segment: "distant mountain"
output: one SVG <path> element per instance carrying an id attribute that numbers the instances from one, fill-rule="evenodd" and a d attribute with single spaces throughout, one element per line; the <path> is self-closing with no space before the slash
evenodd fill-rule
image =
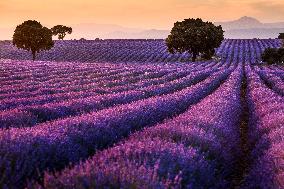
<path id="1" fill-rule="evenodd" d="M 222 26 L 224 30 L 241 29 L 259 28 L 263 27 L 263 23 L 254 18 L 246 16 L 234 21 L 224 22 L 217 22 L 214 24 L 218 25 L 222 25 Z"/>
<path id="2" fill-rule="evenodd" d="M 88 24 L 82 24 L 74 26 L 74 34 L 69 37 L 77 38 L 83 34 L 85 38 L 89 39 L 93 39 L 97 37 L 105 39 L 165 39 L 169 34 L 171 30 L 159 30 L 155 29 L 147 30 L 139 28 L 129 28 L 117 25 Z M 284 32 L 284 22 L 272 23 L 263 23 L 256 19 L 252 17 L 245 16 L 233 21 L 223 22 L 216 22 L 215 25 L 221 25 L 225 31 L 225 38 L 238 38 L 242 39 L 261 38 L 276 38 L 280 32 Z M 80 34 L 76 36 L 75 33 Z"/>
<path id="3" fill-rule="evenodd" d="M 76 39 L 83 37 L 87 39 L 94 39 L 98 37 L 98 38 L 107 39 L 162 39 L 167 37 L 170 31 L 166 30 L 155 30 L 157 29 L 147 30 L 139 28 L 133 28 L 125 27 L 117 25 L 99 24 L 80 24 L 78 25 L 74 25 L 73 28 L 73 34 L 68 37 L 69 38 L 78 38 Z"/>
<path id="4" fill-rule="evenodd" d="M 94 39 L 98 37 L 99 38 L 113 38 L 113 37 L 118 38 L 124 34 L 142 32 L 143 30 L 144 29 L 134 28 L 125 27 L 121 26 L 112 24 L 98 24 L 90 23 L 86 23 L 84 24 L 80 24 L 74 25 L 72 26 L 73 30 L 73 31 L 72 35 L 69 35 L 68 38 L 79 38 Z M 117 33 L 116 35 L 114 34 Z"/>
<path id="5" fill-rule="evenodd" d="M 225 37 L 228 38 L 240 38 L 244 39 L 257 38 L 276 38 L 280 32 L 284 32 L 284 22 L 272 23 L 263 23 L 256 19 L 251 17 L 250 17 L 245 16 L 235 21 L 223 22 L 218 22 L 214 23 L 217 25 L 221 25 L 225 31 Z"/>
<path id="6" fill-rule="evenodd" d="M 118 25 L 112 24 L 104 24 L 87 23 L 81 24 L 72 25 L 73 31 L 72 35 L 67 35 L 65 39 L 81 39 L 79 38 L 92 39 L 98 38 L 107 39 L 165 39 L 169 34 L 171 30 L 160 30 L 154 29 L 136 28 L 126 27 Z M 284 32 L 284 22 L 272 23 L 263 23 L 256 19 L 251 17 L 245 16 L 237 20 L 225 22 L 216 22 L 215 25 L 221 25 L 225 31 L 225 38 L 238 38 L 242 39 L 259 38 L 276 38 L 280 32 Z M 13 34 L 14 28 L 0 28 L 0 40 L 11 39 Z"/>
<path id="7" fill-rule="evenodd" d="M 275 28 L 284 28 L 284 22 L 272 23 L 263 23 L 256 19 L 251 17 L 244 16 L 239 19 L 234 21 L 224 22 L 217 22 L 214 24 L 218 25 L 222 25 L 223 29 L 227 30 L 244 29 L 261 28 L 270 28 L 268 29 Z"/>

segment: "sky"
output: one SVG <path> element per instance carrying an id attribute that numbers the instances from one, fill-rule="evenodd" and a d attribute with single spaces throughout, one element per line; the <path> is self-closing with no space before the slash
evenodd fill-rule
<path id="1" fill-rule="evenodd" d="M 243 16 L 252 16 L 264 22 L 271 22 L 284 21 L 284 0 L 220 0 L 0 0 L 0 28 L 7 28 L 14 27 L 26 20 L 30 19 L 37 20 L 47 26 L 52 26 L 59 24 L 72 25 L 82 23 L 116 24 L 128 27 L 142 28 L 149 29 L 153 28 L 158 29 L 168 29 L 172 27 L 174 22 L 190 17 L 195 18 L 199 17 L 205 20 L 212 21 L 225 21 L 237 19 Z"/>

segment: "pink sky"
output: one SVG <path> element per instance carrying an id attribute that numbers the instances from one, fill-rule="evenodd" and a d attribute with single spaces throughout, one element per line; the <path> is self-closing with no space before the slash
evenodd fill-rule
<path id="1" fill-rule="evenodd" d="M 6 28 L 13 27 L 28 19 L 35 19 L 48 26 L 52 26 L 56 24 L 61 24 L 72 25 L 80 23 L 89 23 L 116 24 L 131 27 L 165 29 L 169 29 L 175 21 L 191 17 L 195 18 L 200 17 L 206 20 L 215 21 L 223 21 L 235 19 L 245 15 L 255 17 L 265 22 L 269 22 L 284 21 L 284 0 L 278 0 L 265 1 L 259 0 L 140 0 L 53 0 L 2 0 L 0 3 L 0 15 L 1 17 L 0 28 Z"/>

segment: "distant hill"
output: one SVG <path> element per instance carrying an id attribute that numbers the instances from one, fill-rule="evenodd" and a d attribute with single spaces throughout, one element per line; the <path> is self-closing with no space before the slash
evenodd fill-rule
<path id="1" fill-rule="evenodd" d="M 223 29 L 226 30 L 243 29 L 260 28 L 264 27 L 264 24 L 257 20 L 257 19 L 250 17 L 245 16 L 237 20 L 225 22 L 217 22 L 214 24 L 218 25 L 222 25 Z"/>
<path id="2" fill-rule="evenodd" d="M 228 38 L 240 38 L 244 39 L 257 38 L 276 38 L 280 32 L 284 32 L 284 22 L 272 23 L 263 23 L 256 19 L 251 17 L 250 17 L 245 16 L 235 21 L 223 22 L 217 22 L 214 24 L 218 25 L 222 25 L 223 29 L 227 32 L 225 32 L 225 37 Z"/>
<path id="3" fill-rule="evenodd" d="M 169 30 L 155 30 L 157 29 L 147 30 L 139 28 L 133 28 L 125 27 L 117 25 L 105 24 L 79 24 L 73 26 L 73 34 L 67 37 L 70 38 L 78 38 L 76 39 L 83 37 L 87 39 L 93 39 L 98 37 L 104 39 L 163 39 L 167 37 L 169 33 Z"/>
<path id="4" fill-rule="evenodd" d="M 276 38 L 280 32 L 284 32 L 284 22 L 272 23 L 263 23 L 256 19 L 251 17 L 244 16 L 237 20 L 225 22 L 216 22 L 215 25 L 221 25 L 225 31 L 225 38 L 241 39 L 262 38 Z M 120 38 L 124 39 L 128 38 L 135 39 L 139 38 L 154 39 L 152 38 L 161 39 L 165 39 L 169 34 L 171 30 L 159 30 L 154 29 L 150 30 L 144 30 L 128 32 L 124 30 L 114 31 L 108 33 L 101 36 L 103 38 L 113 38 L 115 39 Z"/>
<path id="5" fill-rule="evenodd" d="M 218 22 L 214 23 L 217 25 L 222 25 L 223 29 L 227 30 L 226 31 L 230 30 L 241 29 L 260 29 L 264 28 L 268 29 L 277 28 L 284 28 L 284 22 L 272 23 L 263 23 L 256 19 L 251 17 L 244 16 L 237 20 L 225 22 Z"/>
<path id="6" fill-rule="evenodd" d="M 143 28 L 136 28 L 126 27 L 118 25 L 112 24 L 104 24 L 87 23 L 81 24 L 72 25 L 73 31 L 73 35 L 67 35 L 65 39 L 78 39 L 82 38 L 91 39 L 99 38 L 106 39 L 164 39 L 170 34 L 170 30 L 147 29 Z M 216 22 L 215 25 L 221 25 L 225 31 L 225 38 L 231 38 L 235 39 L 238 38 L 242 39 L 259 38 L 276 38 L 280 32 L 284 32 L 284 22 L 272 23 L 263 23 L 256 19 L 251 17 L 245 16 L 237 20 L 225 22 Z M 0 28 L 0 40 L 11 39 L 13 34 L 14 28 Z"/>
<path id="7" fill-rule="evenodd" d="M 75 38 L 80 39 L 78 38 L 94 39 L 98 37 L 101 38 L 119 38 L 130 33 L 136 33 L 144 31 L 142 30 L 144 29 L 134 28 L 124 27 L 119 25 L 109 24 L 100 24 L 90 23 L 87 23 L 83 24 L 72 25 L 73 30 L 73 34 L 66 37 L 71 38 Z"/>

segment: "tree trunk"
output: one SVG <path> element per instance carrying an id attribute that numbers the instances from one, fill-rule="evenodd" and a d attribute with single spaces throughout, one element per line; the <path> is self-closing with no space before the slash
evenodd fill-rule
<path id="1" fill-rule="evenodd" d="M 36 51 L 32 51 L 33 61 L 35 61 L 36 57 Z"/>
<path id="2" fill-rule="evenodd" d="M 198 53 L 194 52 L 192 54 L 192 62 L 195 62 L 197 58 L 197 54 Z"/>

